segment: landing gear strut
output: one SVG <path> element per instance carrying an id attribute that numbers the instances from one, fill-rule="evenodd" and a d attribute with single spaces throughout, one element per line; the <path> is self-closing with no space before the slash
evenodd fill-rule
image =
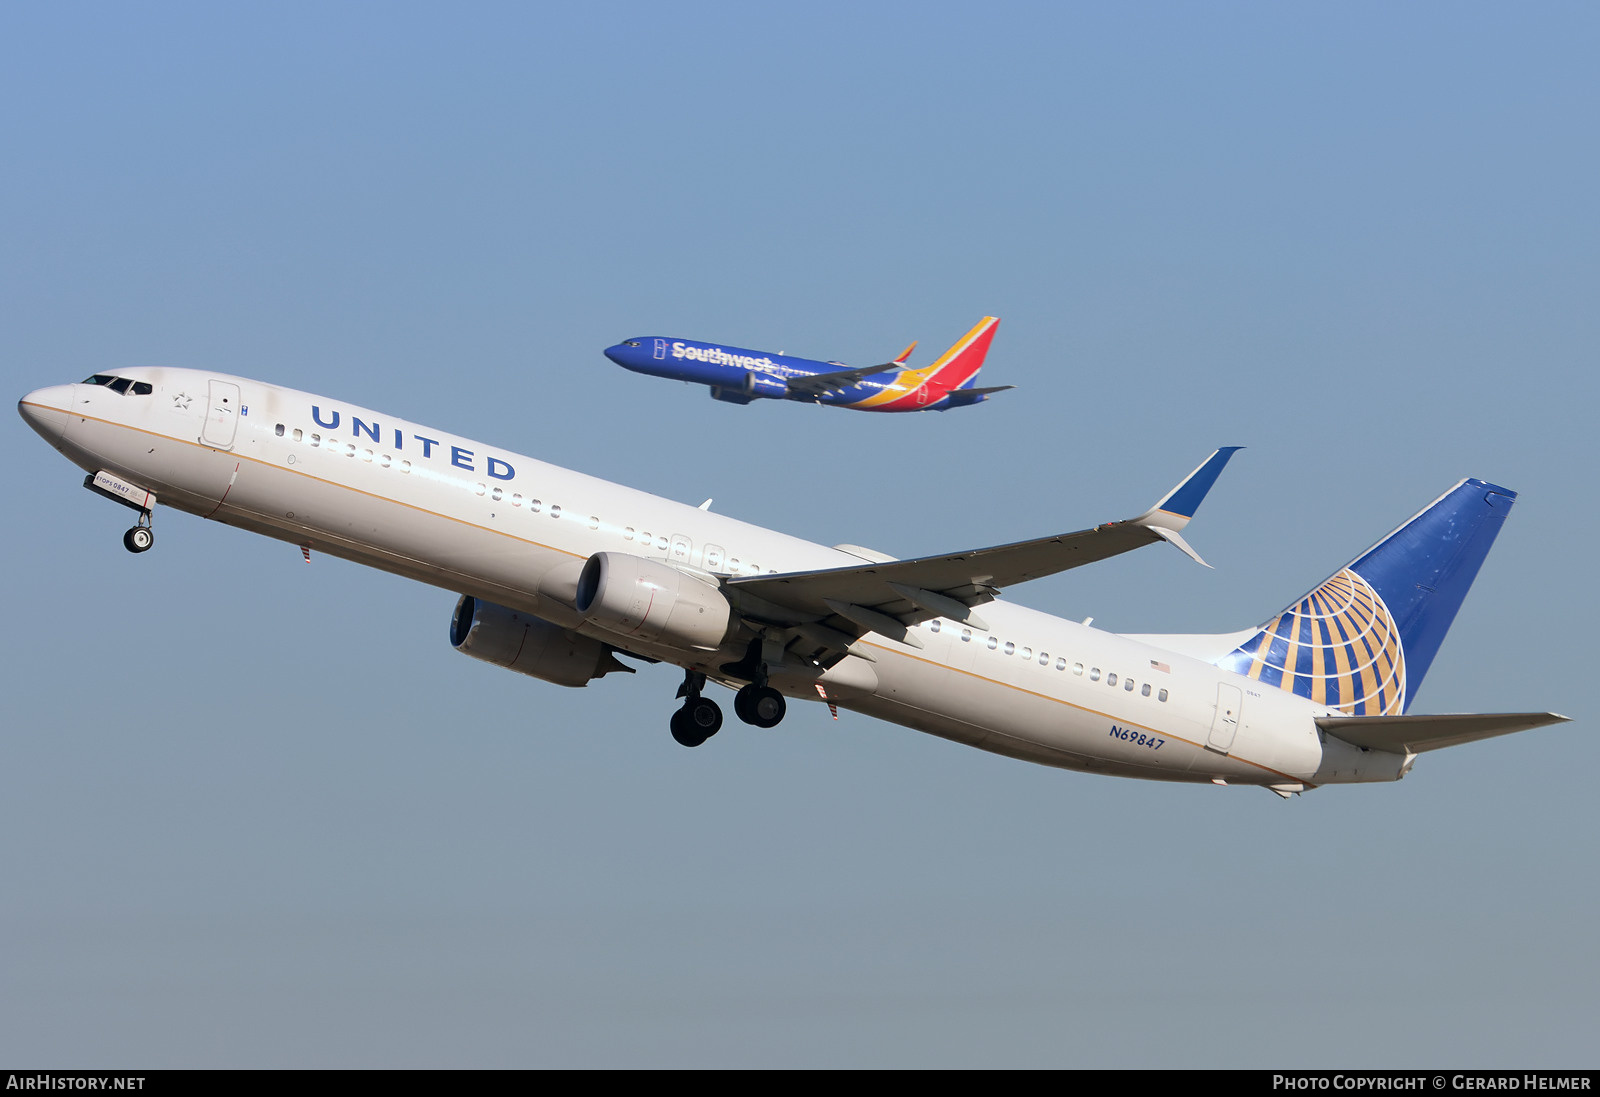
<path id="1" fill-rule="evenodd" d="M 684 683 L 679 687 L 678 696 L 684 698 L 684 703 L 673 715 L 670 722 L 672 737 L 680 744 L 687 747 L 697 747 L 719 731 L 723 721 L 722 711 L 715 702 L 701 695 L 705 680 L 705 674 L 691 670 L 686 672 Z"/>
<path id="2" fill-rule="evenodd" d="M 126 549 L 133 553 L 142 553 L 152 548 L 154 539 L 150 511 L 141 511 L 138 524 L 134 527 L 127 530 L 123 537 L 123 543 Z"/>

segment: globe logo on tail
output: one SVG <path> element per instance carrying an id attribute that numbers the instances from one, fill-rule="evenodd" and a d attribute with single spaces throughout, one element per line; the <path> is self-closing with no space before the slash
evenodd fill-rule
<path id="1" fill-rule="evenodd" d="M 1350 715 L 1398 715 L 1404 712 L 1406 685 L 1404 652 L 1399 632 L 1385 603 L 1373 587 L 1357 573 L 1345 568 L 1263 626 L 1259 632 L 1222 661 L 1225 666 L 1266 685 L 1272 685 Z"/>

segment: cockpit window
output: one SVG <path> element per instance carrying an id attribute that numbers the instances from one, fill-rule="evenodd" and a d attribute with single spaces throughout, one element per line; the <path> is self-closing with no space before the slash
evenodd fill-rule
<path id="1" fill-rule="evenodd" d="M 144 396 L 153 394 L 153 387 L 150 383 L 142 382 L 136 382 L 128 378 L 120 378 L 113 375 L 94 374 L 81 383 L 107 387 L 116 392 L 125 395 L 130 392 L 134 395 Z"/>
<path id="2" fill-rule="evenodd" d="M 641 342 L 636 340 L 625 340 L 624 345 L 633 347 L 637 347 L 641 346 Z"/>

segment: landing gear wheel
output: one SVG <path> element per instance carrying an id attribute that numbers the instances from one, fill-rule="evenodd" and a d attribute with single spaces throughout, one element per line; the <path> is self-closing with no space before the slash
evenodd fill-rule
<path id="1" fill-rule="evenodd" d="M 687 747 L 696 747 L 702 744 L 705 740 L 703 736 L 697 734 L 689 724 L 685 709 L 674 710 L 670 722 L 670 728 L 673 739 L 681 745 Z"/>
<path id="2" fill-rule="evenodd" d="M 684 705 L 673 714 L 670 723 L 671 732 L 674 740 L 686 747 L 697 747 L 719 731 L 724 718 L 720 709 L 712 700 L 697 696 L 689 698 Z"/>
<path id="3" fill-rule="evenodd" d="M 763 728 L 771 728 L 781 722 L 786 713 L 786 701 L 782 694 L 768 686 L 760 686 L 752 684 L 741 688 L 735 695 L 735 712 L 742 721 Z"/>
<path id="4" fill-rule="evenodd" d="M 153 532 L 149 527 L 141 525 L 131 528 L 124 533 L 123 542 L 126 549 L 133 553 L 141 553 L 150 549 L 153 544 Z"/>

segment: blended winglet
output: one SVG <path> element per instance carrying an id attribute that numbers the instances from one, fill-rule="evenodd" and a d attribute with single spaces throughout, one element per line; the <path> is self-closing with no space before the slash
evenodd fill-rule
<path id="1" fill-rule="evenodd" d="M 903 367 L 918 344 L 918 341 L 914 340 L 901 353 L 891 360 L 891 365 Z"/>
<path id="2" fill-rule="evenodd" d="M 1183 544 L 1181 538 L 1167 537 L 1166 533 L 1177 534 L 1187 525 L 1233 455 L 1243 446 L 1220 447 L 1186 478 L 1150 509 L 1134 520 L 1137 524 L 1165 532 L 1159 534 L 1193 556 L 1193 551 Z"/>

